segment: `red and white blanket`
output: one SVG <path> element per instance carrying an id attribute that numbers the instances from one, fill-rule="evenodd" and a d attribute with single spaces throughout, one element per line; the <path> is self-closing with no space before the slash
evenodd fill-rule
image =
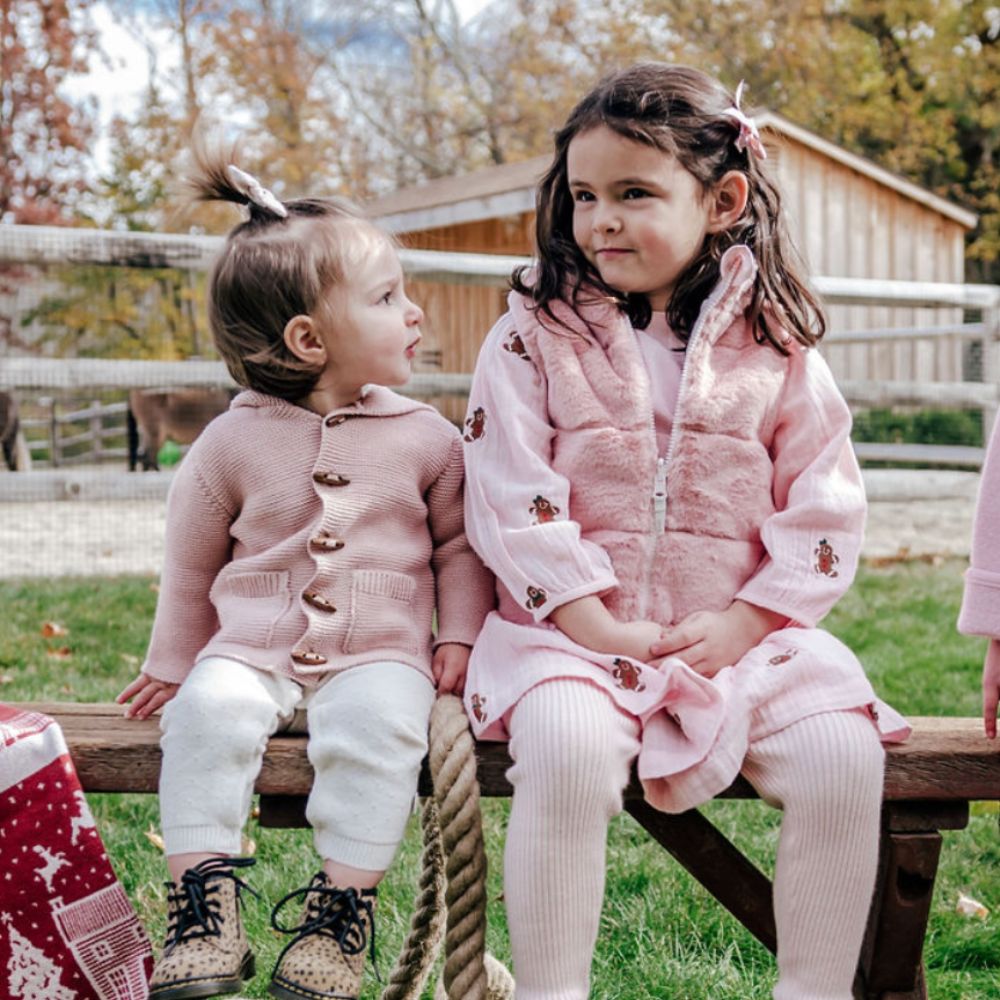
<path id="1" fill-rule="evenodd" d="M 75 772 L 61 729 L 51 718 L 0 704 L 0 996 L 6 1000 L 145 1000 L 153 960 L 149 941 L 111 866 Z"/>

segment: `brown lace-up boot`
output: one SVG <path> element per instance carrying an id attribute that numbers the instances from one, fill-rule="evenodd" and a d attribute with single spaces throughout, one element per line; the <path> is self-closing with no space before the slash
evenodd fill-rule
<path id="1" fill-rule="evenodd" d="M 295 935 L 279 956 L 269 988 L 270 994 L 283 1000 L 357 1000 L 367 948 L 375 961 L 374 916 L 377 890 L 332 887 L 323 871 L 313 877 L 309 886 L 288 894 L 274 908 L 271 919 L 273 927 L 281 932 Z M 298 897 L 304 897 L 304 911 L 301 925 L 289 928 L 283 927 L 277 921 L 278 912 L 284 904 Z"/>
<path id="2" fill-rule="evenodd" d="M 163 954 L 155 967 L 149 986 L 149 1000 L 191 1000 L 241 992 L 242 981 L 254 975 L 254 958 L 248 947 L 240 916 L 240 895 L 242 888 L 254 891 L 234 873 L 232 869 L 252 866 L 256 862 L 249 858 L 213 858 L 185 871 L 179 885 L 168 882 L 168 930 Z"/>

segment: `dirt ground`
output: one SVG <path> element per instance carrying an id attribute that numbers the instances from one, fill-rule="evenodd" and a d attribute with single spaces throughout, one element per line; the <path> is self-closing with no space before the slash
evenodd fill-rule
<path id="1" fill-rule="evenodd" d="M 134 501 L 0 503 L 0 578 L 77 575 L 158 574 L 162 566 L 164 547 L 163 501 Z M 871 501 L 863 556 L 879 560 L 897 557 L 968 556 L 974 500 L 968 496 L 952 499 Z"/>

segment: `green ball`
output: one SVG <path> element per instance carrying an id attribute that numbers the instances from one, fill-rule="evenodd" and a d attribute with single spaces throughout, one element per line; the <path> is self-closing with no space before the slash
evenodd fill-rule
<path id="1" fill-rule="evenodd" d="M 171 439 L 167 439 L 164 443 L 157 454 L 157 462 L 160 467 L 171 467 L 175 465 L 180 461 L 182 454 L 180 446 Z"/>

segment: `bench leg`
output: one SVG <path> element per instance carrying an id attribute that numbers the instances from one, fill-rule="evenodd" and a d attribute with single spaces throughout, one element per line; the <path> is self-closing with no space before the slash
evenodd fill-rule
<path id="1" fill-rule="evenodd" d="M 642 799 L 626 800 L 626 809 L 655 840 L 659 843 L 757 938 L 772 954 L 777 950 L 771 883 L 717 828 L 696 810 L 678 814 L 669 814 L 658 811 Z"/>
<path id="2" fill-rule="evenodd" d="M 922 964 L 922 948 L 929 917 L 942 840 L 939 830 L 964 828 L 968 822 L 969 810 L 967 802 L 928 802 L 889 802 L 883 806 L 879 870 L 855 991 L 856 1000 L 926 1000 L 927 993 Z"/>

